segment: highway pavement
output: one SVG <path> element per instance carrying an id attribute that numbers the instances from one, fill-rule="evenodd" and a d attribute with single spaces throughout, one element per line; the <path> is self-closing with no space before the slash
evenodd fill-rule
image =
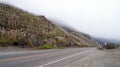
<path id="1" fill-rule="evenodd" d="M 12 52 L 0 53 L 0 67 L 63 67 L 71 64 L 72 63 L 77 61 L 92 53 L 92 52 L 96 50 L 96 48 L 68 48 L 66 49 L 59 49 L 43 50 L 27 51 Z M 69 65 L 68 67 L 70 67 Z"/>

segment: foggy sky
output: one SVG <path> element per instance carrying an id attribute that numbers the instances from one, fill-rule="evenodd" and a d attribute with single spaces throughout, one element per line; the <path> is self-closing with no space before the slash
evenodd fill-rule
<path id="1" fill-rule="evenodd" d="M 59 20 L 63 23 L 68 24 L 78 30 L 82 32 L 84 32 L 96 37 L 107 38 L 115 39 L 119 39 L 120 41 L 120 0 L 0 0 L 2 2 L 7 2 L 16 6 L 29 12 L 39 15 L 43 15 L 53 20 L 55 19 Z"/>

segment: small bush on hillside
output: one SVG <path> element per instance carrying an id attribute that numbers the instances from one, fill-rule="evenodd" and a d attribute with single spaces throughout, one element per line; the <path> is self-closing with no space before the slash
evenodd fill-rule
<path id="1" fill-rule="evenodd" d="M 45 44 L 37 48 L 40 49 L 50 49 L 54 48 L 54 46 L 50 44 Z"/>
<path id="2" fill-rule="evenodd" d="M 0 46 L 3 47 L 7 47 L 8 45 L 7 46 L 6 41 L 0 40 Z"/>
<path id="3" fill-rule="evenodd" d="M 16 41 L 12 38 L 2 38 L 4 39 L 0 39 L 0 46 L 3 47 L 7 47 L 13 44 L 13 42 L 14 42 Z"/>

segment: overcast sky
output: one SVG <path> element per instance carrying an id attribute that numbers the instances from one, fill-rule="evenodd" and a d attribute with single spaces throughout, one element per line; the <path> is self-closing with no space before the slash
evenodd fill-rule
<path id="1" fill-rule="evenodd" d="M 60 22 L 71 25 L 73 27 L 80 31 L 87 33 L 93 36 L 104 38 L 119 39 L 120 41 L 120 0 L 0 0 L 0 1 L 5 2 L 11 3 L 12 4 L 20 8 L 30 12 L 35 13 L 33 14 L 43 15 L 53 20 L 60 20 Z"/>

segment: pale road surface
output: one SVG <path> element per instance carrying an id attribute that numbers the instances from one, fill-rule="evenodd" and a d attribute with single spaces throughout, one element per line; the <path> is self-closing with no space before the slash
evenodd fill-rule
<path id="1" fill-rule="evenodd" d="M 120 49 L 108 50 L 98 50 L 95 48 L 69 48 L 67 49 L 60 49 L 44 50 L 30 51 L 26 51 L 12 52 L 0 53 L 0 67 L 120 67 Z"/>

